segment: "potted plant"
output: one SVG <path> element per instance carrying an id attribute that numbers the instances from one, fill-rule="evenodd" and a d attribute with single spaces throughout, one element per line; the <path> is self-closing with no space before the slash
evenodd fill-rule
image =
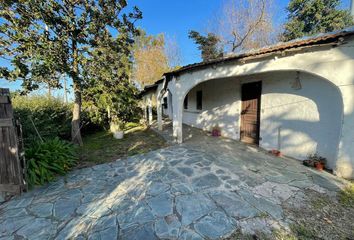
<path id="1" fill-rule="evenodd" d="M 270 153 L 278 157 L 281 157 L 282 155 L 281 151 L 274 149 L 273 149 L 269 151 Z"/>
<path id="2" fill-rule="evenodd" d="M 303 161 L 303 165 L 309 167 L 314 167 L 314 163 L 313 160 L 309 159 L 307 159 Z"/>
<path id="3" fill-rule="evenodd" d="M 308 159 L 306 160 L 305 161 L 304 160 L 304 165 L 312 166 L 316 168 L 319 171 L 323 171 L 325 168 L 326 162 L 326 158 L 323 157 L 316 153 L 314 154 L 309 155 Z M 306 164 L 305 163 L 305 162 L 306 161 Z"/>
<path id="4" fill-rule="evenodd" d="M 124 122 L 117 119 L 115 119 L 115 120 L 111 122 L 110 127 L 110 131 L 112 132 L 115 139 L 123 139 L 124 135 L 124 124 L 125 126 Z"/>
<path id="5" fill-rule="evenodd" d="M 219 126 L 217 125 L 213 127 L 211 132 L 212 134 L 212 136 L 217 137 L 221 136 L 221 130 Z"/>
<path id="6" fill-rule="evenodd" d="M 323 161 L 315 161 L 314 164 L 315 168 L 319 171 L 323 171 L 325 167 L 325 162 Z"/>

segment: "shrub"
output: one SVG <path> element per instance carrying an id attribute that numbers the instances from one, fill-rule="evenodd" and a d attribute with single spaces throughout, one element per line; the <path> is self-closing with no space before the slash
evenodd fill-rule
<path id="1" fill-rule="evenodd" d="M 317 153 L 313 154 L 310 154 L 308 157 L 308 159 L 314 162 L 314 163 L 319 162 L 325 164 L 326 164 L 326 158 L 325 158 L 321 156 Z"/>
<path id="2" fill-rule="evenodd" d="M 31 96 L 16 96 L 12 98 L 15 117 L 20 119 L 22 125 L 25 144 L 28 143 L 39 140 L 38 134 L 37 134 L 32 122 L 33 121 L 42 138 L 52 138 L 57 137 L 69 140 L 71 131 L 71 104 L 65 104 L 62 100 L 53 97 L 49 98 L 47 96 L 39 95 L 33 95 Z"/>
<path id="3" fill-rule="evenodd" d="M 30 186 L 37 185 L 41 185 L 45 183 L 53 180 L 57 174 L 63 175 L 74 166 L 77 160 L 77 155 L 75 147 L 70 143 L 66 141 L 62 140 L 58 138 L 48 139 L 43 142 L 37 141 L 31 144 L 29 148 L 26 149 L 27 173 L 27 180 Z"/>
<path id="4" fill-rule="evenodd" d="M 19 118 L 23 129 L 23 137 L 26 145 L 29 145 L 31 142 L 40 140 L 33 125 L 34 124 L 42 138 L 53 138 L 58 137 L 62 139 L 69 140 L 71 139 L 72 104 L 67 104 L 59 98 L 44 96 L 46 95 L 33 95 L 27 96 L 13 95 L 12 100 L 14 110 L 15 118 Z M 81 117 L 82 133 L 93 132 L 102 128 L 97 124 L 93 123 L 88 112 L 83 111 Z"/>

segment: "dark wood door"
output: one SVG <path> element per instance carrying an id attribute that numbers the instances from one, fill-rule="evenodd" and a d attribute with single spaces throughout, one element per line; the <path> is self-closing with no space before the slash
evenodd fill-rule
<path id="1" fill-rule="evenodd" d="M 255 82 L 244 84 L 242 86 L 242 100 L 241 121 L 241 125 L 240 140 L 243 142 L 255 144 L 259 144 L 260 115 L 260 106 L 262 86 L 262 82 L 260 80 L 259 82 Z"/>

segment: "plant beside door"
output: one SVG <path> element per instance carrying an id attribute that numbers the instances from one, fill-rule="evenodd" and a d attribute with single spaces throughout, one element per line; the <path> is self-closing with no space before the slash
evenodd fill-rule
<path id="1" fill-rule="evenodd" d="M 316 168 L 318 171 L 323 171 L 325 168 L 327 159 L 321 156 L 317 153 L 314 154 L 310 154 L 307 158 L 307 159 L 303 161 L 303 163 L 305 166 L 312 167 Z"/>

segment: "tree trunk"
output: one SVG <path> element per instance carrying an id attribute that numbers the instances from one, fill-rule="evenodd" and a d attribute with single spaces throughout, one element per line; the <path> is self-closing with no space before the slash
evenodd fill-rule
<path id="1" fill-rule="evenodd" d="M 67 85 L 67 80 L 68 79 L 64 78 L 64 93 L 65 103 L 68 104 L 68 100 Z"/>
<path id="2" fill-rule="evenodd" d="M 81 136 L 80 126 L 81 104 L 82 104 L 81 99 L 81 83 L 79 78 L 78 67 L 78 56 L 77 45 L 76 41 L 73 40 L 72 44 L 73 60 L 73 69 L 72 74 L 74 93 L 74 100 L 73 113 L 71 126 L 71 130 L 72 142 L 81 146 L 83 145 L 82 137 Z"/>
<path id="3" fill-rule="evenodd" d="M 52 95 L 51 92 L 51 87 L 49 83 L 48 86 L 48 97 L 50 100 Z"/>

